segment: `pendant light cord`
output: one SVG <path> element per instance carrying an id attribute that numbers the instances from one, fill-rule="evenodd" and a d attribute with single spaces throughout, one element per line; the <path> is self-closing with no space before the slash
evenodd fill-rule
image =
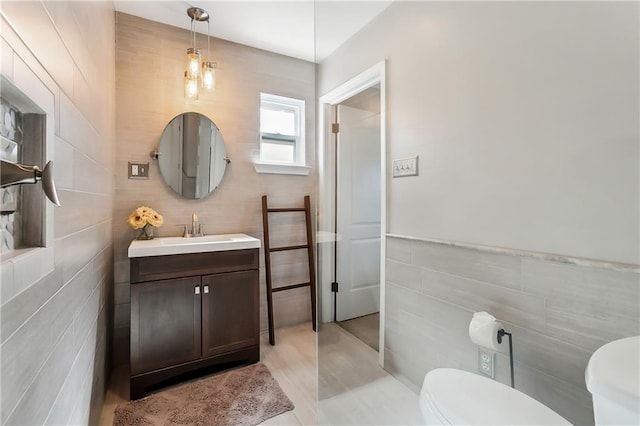
<path id="1" fill-rule="evenodd" d="M 208 18 L 207 20 L 207 42 L 208 46 L 207 53 L 207 60 L 209 61 L 211 57 L 210 52 L 210 22 Z"/>
<path id="2" fill-rule="evenodd" d="M 192 46 L 195 52 L 196 46 L 196 39 L 194 25 L 194 18 L 192 18 L 191 21 L 191 28 L 192 42 Z"/>

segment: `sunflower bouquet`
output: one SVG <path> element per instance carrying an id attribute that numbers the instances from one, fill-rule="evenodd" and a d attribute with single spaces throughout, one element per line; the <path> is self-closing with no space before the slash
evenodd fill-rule
<path id="1" fill-rule="evenodd" d="M 141 206 L 132 211 L 129 216 L 127 222 L 132 228 L 140 231 L 136 238 L 139 240 L 146 240 L 153 239 L 153 232 L 152 227 L 160 227 L 163 223 L 163 217 L 154 210 L 145 206 Z"/>

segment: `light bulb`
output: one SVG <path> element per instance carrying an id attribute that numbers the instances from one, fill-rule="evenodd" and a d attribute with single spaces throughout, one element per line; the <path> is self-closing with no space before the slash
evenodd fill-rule
<path id="1" fill-rule="evenodd" d="M 215 74 L 216 64 L 211 62 L 202 62 L 202 85 L 204 89 L 210 91 L 215 88 Z"/>
<path id="2" fill-rule="evenodd" d="M 200 70 L 201 50 L 194 48 L 188 48 L 187 51 L 187 68 L 186 66 L 188 77 L 193 78 L 199 77 Z"/>
<path id="3" fill-rule="evenodd" d="M 185 95 L 184 93 L 185 98 L 193 100 L 198 100 L 198 84 L 197 78 L 190 78 L 187 71 L 185 71 L 184 83 L 185 85 Z"/>

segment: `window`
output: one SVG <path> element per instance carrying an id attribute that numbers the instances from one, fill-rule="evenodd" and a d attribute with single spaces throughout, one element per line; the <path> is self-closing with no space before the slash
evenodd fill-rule
<path id="1" fill-rule="evenodd" d="M 272 163 L 284 165 L 291 165 L 304 166 L 305 162 L 304 130 L 305 104 L 302 100 L 261 93 L 260 116 L 260 163 Z"/>

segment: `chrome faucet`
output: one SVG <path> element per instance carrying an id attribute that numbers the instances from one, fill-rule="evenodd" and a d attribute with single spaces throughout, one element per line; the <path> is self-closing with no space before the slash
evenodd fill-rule
<path id="1" fill-rule="evenodd" d="M 195 212 L 191 214 L 192 215 L 191 232 L 192 236 L 198 236 L 197 228 L 198 222 L 198 218 Z"/>
<path id="2" fill-rule="evenodd" d="M 194 212 L 192 215 L 192 221 L 191 225 L 181 224 L 183 225 L 177 225 L 183 227 L 183 233 L 182 237 L 184 238 L 199 237 L 204 236 L 203 225 L 198 223 L 198 217 Z"/>
<path id="3" fill-rule="evenodd" d="M 184 227 L 183 230 L 183 238 L 197 237 L 204 236 L 202 224 L 199 224 L 197 215 L 193 212 L 192 217 L 191 226 L 185 225 L 179 225 Z"/>

